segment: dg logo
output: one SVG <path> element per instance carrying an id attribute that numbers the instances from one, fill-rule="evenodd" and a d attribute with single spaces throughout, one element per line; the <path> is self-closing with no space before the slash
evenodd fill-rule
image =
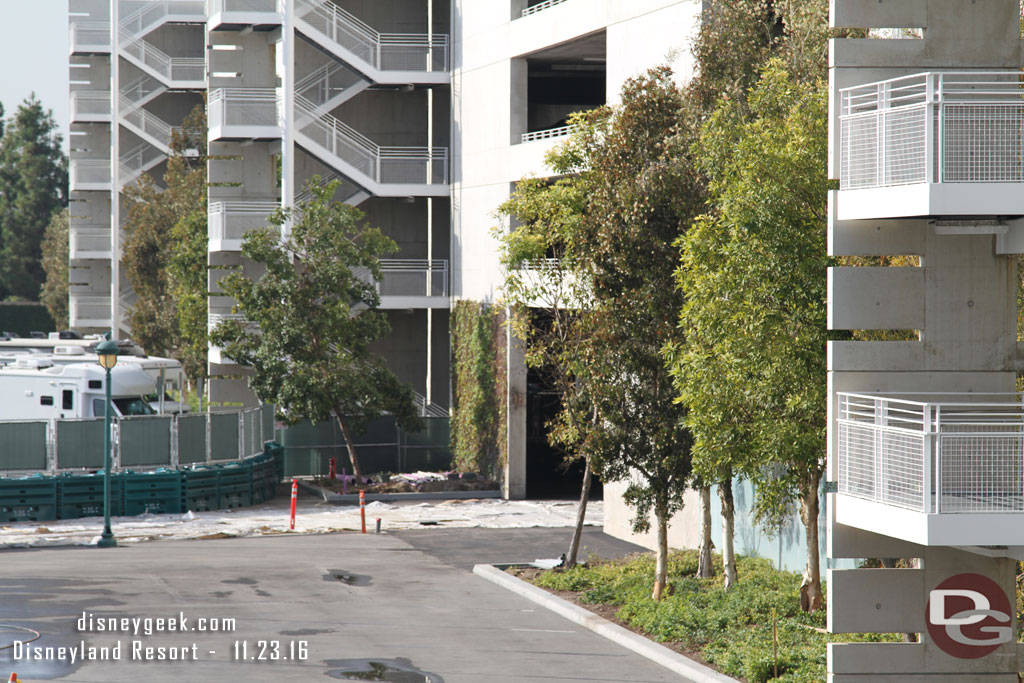
<path id="1" fill-rule="evenodd" d="M 979 574 L 965 573 L 949 577 L 930 592 L 926 610 L 927 630 L 934 643 L 945 653 L 960 659 L 975 659 L 989 655 L 1001 645 L 1013 641 L 1011 603 L 1004 591 L 992 580 Z"/>

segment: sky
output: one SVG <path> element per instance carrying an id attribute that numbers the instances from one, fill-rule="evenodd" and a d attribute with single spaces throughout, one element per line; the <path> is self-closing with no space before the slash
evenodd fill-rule
<path id="1" fill-rule="evenodd" d="M 68 61 L 68 35 L 67 0 L 0 0 L 1 14 L 9 25 L 0 44 L 0 102 L 3 106 L 5 119 L 10 117 L 21 102 L 34 92 L 44 108 L 51 109 L 64 137 L 65 150 L 68 144 Z"/>

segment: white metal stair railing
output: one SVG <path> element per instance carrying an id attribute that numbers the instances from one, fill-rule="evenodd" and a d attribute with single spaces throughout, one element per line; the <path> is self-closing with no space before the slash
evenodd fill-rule
<path id="1" fill-rule="evenodd" d="M 137 65 L 150 70 L 169 83 L 184 81 L 193 82 L 201 82 L 205 80 L 205 58 L 193 58 L 171 57 L 158 48 L 141 38 L 132 38 L 127 32 L 123 31 L 119 34 L 119 46 L 121 53 L 135 61 Z"/>
<path id="2" fill-rule="evenodd" d="M 122 115 L 142 106 L 169 89 L 157 79 L 147 74 L 143 75 L 121 87 L 119 93 L 120 97 L 119 102 Z"/>
<path id="3" fill-rule="evenodd" d="M 299 133 L 321 148 L 350 166 L 356 171 L 377 183 L 386 184 L 447 184 L 448 150 L 442 147 L 382 147 L 330 114 L 322 113 L 318 116 L 315 105 L 302 97 L 296 96 L 295 110 L 299 121 L 297 127 Z"/>
<path id="4" fill-rule="evenodd" d="M 433 402 L 428 403 L 425 396 L 412 389 L 414 404 L 417 408 L 420 416 L 424 417 L 445 418 L 449 417 L 449 410 Z"/>
<path id="5" fill-rule="evenodd" d="M 90 52 L 99 50 L 106 52 L 110 52 L 112 40 L 111 24 L 107 22 L 74 22 L 70 26 L 69 44 L 72 52 Z"/>
<path id="6" fill-rule="evenodd" d="M 314 195 L 313 188 L 305 188 L 302 192 L 295 196 L 295 203 L 296 207 L 300 207 L 312 199 Z M 324 186 L 333 181 L 342 179 L 343 176 L 335 170 L 332 169 L 320 175 L 320 181 L 319 186 Z"/>
<path id="7" fill-rule="evenodd" d="M 151 169 L 168 157 L 163 152 L 147 143 L 142 143 L 123 155 L 119 161 L 120 181 L 122 187 L 129 185 L 138 179 L 142 174 Z"/>
<path id="8" fill-rule="evenodd" d="M 295 16 L 363 62 L 380 71 L 406 71 L 449 72 L 449 36 L 445 34 L 415 34 L 381 33 L 328 0 L 296 0 Z"/>
<path id="9" fill-rule="evenodd" d="M 351 72 L 342 65 L 336 62 L 331 62 L 316 69 L 298 81 L 294 89 L 295 93 L 316 106 L 318 112 L 326 112 L 347 101 L 370 85 L 366 79 L 358 78 L 354 83 L 345 81 L 352 79 Z"/>
<path id="10" fill-rule="evenodd" d="M 75 121 L 79 116 L 111 116 L 111 99 L 109 91 L 72 91 L 70 100 L 71 120 Z"/>
<path id="11" fill-rule="evenodd" d="M 210 91 L 208 99 L 209 126 L 280 126 L 283 119 L 281 108 L 281 93 L 277 88 L 218 88 Z"/>
<path id="12" fill-rule="evenodd" d="M 843 89 L 840 93 L 840 190 L 888 187 L 929 182 L 940 183 L 1024 183 L 1024 86 L 1018 71 L 987 72 L 929 72 Z"/>
<path id="13" fill-rule="evenodd" d="M 136 133 L 141 133 L 140 137 L 149 138 L 151 143 L 158 147 L 166 156 L 171 153 L 170 145 L 173 132 L 180 129 L 169 124 L 142 107 L 133 109 L 128 106 L 128 102 L 122 98 L 119 102 L 122 106 L 120 117 L 123 123 L 127 123 L 129 127 L 134 128 Z"/>
<path id="14" fill-rule="evenodd" d="M 206 14 L 206 5 L 205 0 L 137 0 L 142 3 L 139 8 L 126 14 L 119 18 L 119 26 L 123 36 L 126 32 L 132 38 L 139 38 L 151 32 L 168 20 L 172 18 L 176 21 L 186 21 L 191 20 L 197 23 L 204 21 Z"/>
<path id="15" fill-rule="evenodd" d="M 380 296 L 413 296 L 448 297 L 448 261 L 439 259 L 430 260 L 422 259 L 380 259 L 380 269 L 381 277 L 377 284 L 377 289 Z"/>
<path id="16" fill-rule="evenodd" d="M 259 325 L 247 320 L 243 314 L 233 313 L 220 314 L 211 312 L 208 316 L 208 329 L 211 333 L 220 323 L 234 321 L 239 321 L 243 323 L 247 331 L 259 331 Z"/>
<path id="17" fill-rule="evenodd" d="M 214 201 L 208 204 L 208 232 L 210 240 L 241 240 L 248 231 L 263 228 L 274 228 L 269 222 L 269 217 L 280 205 L 279 201 L 272 199 L 264 200 Z"/>
<path id="18" fill-rule="evenodd" d="M 283 12 L 283 0 L 210 0 L 209 5 L 209 13 L 212 15 L 223 12 L 259 12 L 278 13 Z"/>
<path id="19" fill-rule="evenodd" d="M 549 8 L 566 2 L 568 0 L 544 0 L 546 1 L 524 8 L 521 13 L 521 17 L 526 17 Z"/>

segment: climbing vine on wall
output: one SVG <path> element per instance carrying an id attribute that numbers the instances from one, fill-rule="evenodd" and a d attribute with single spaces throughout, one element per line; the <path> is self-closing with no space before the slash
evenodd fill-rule
<path id="1" fill-rule="evenodd" d="M 460 470 L 496 476 L 503 465 L 506 457 L 507 389 L 507 370 L 503 314 L 497 309 L 478 302 L 464 300 L 456 303 L 452 313 L 453 393 L 453 414 L 451 424 L 451 448 L 454 464 Z"/>

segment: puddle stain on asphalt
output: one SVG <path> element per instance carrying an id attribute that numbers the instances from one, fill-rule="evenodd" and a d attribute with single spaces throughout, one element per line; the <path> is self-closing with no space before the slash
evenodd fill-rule
<path id="1" fill-rule="evenodd" d="M 350 586 L 367 586 L 372 585 L 372 577 L 364 575 L 360 575 L 340 569 L 328 569 L 326 574 L 322 576 L 323 581 L 336 582 L 340 582 Z"/>
<path id="2" fill-rule="evenodd" d="M 379 681 L 387 683 L 444 683 L 443 679 L 436 674 L 420 670 L 413 665 L 410 660 L 403 658 L 395 659 L 368 659 L 326 660 L 327 667 L 332 667 L 326 672 L 327 676 L 340 680 L 373 681 Z"/>

